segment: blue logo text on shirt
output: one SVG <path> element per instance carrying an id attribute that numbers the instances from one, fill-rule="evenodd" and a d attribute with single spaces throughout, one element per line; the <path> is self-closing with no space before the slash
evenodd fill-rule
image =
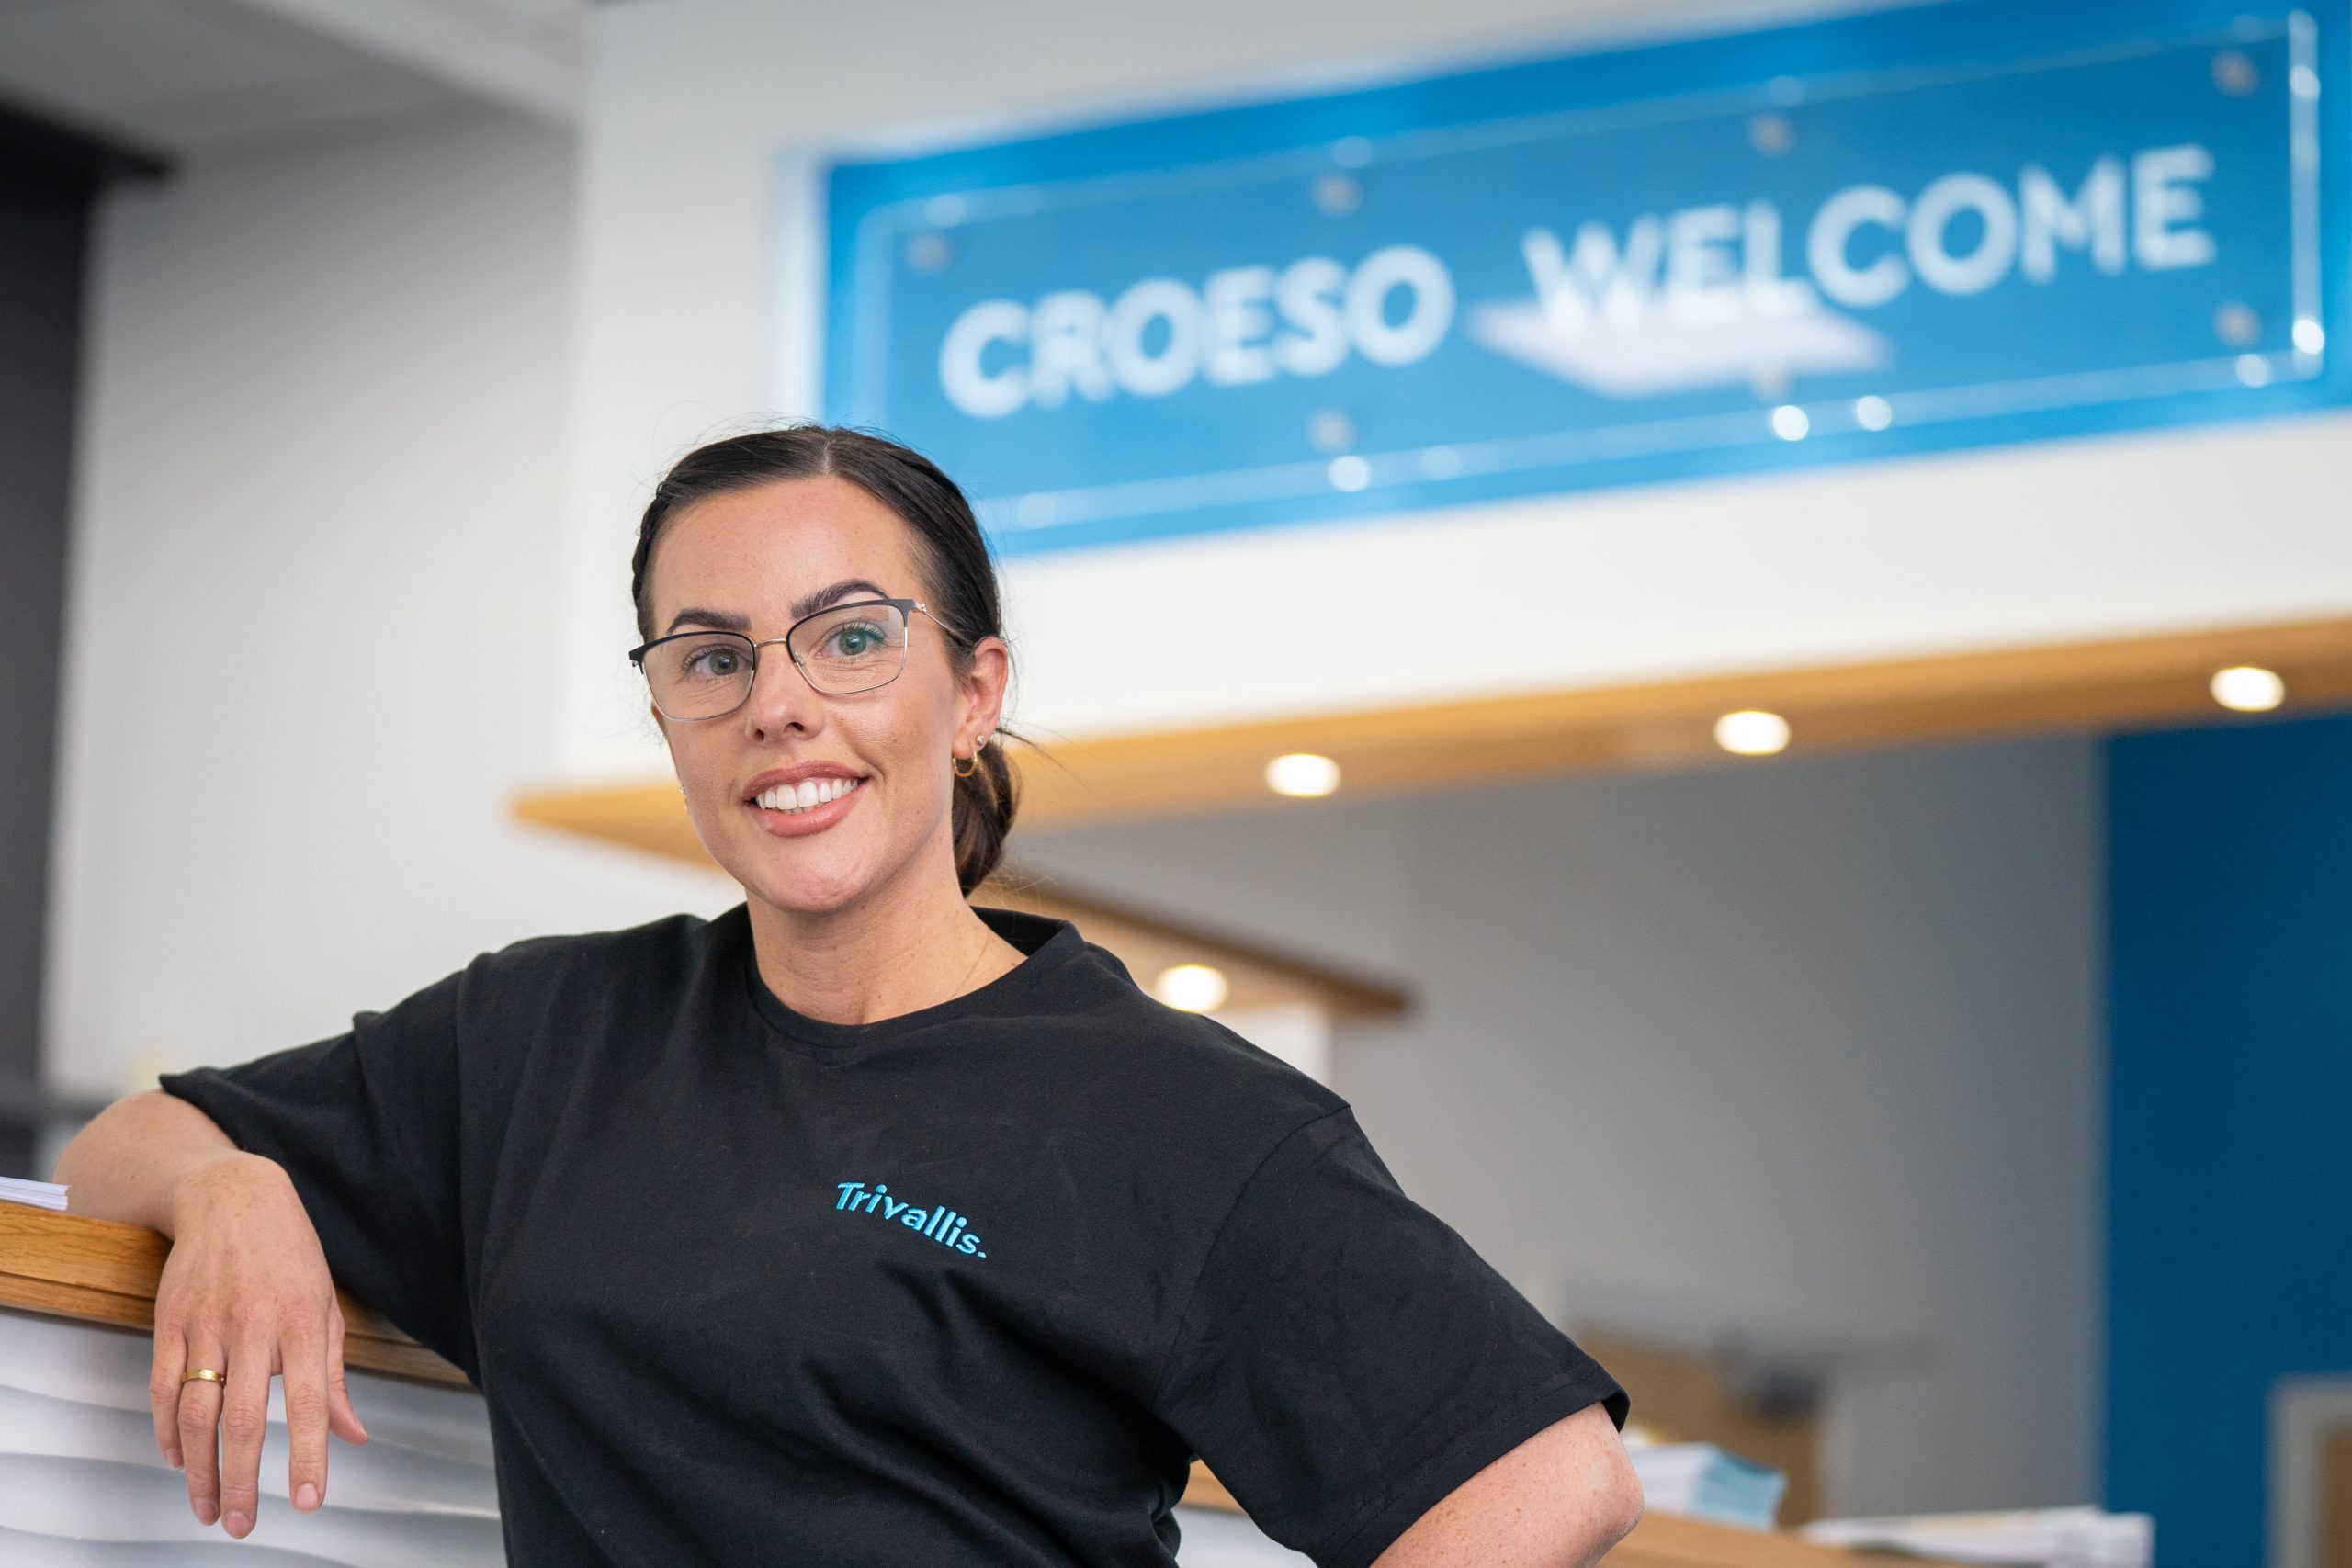
<path id="1" fill-rule="evenodd" d="M 836 1184 L 841 1193 L 835 1210 L 879 1214 L 887 1220 L 891 1219 L 961 1253 L 979 1258 L 987 1257 L 974 1234 L 965 1229 L 967 1216 L 943 1206 L 926 1209 L 889 1197 L 887 1183 L 876 1183 L 870 1191 L 863 1181 L 848 1181 Z"/>

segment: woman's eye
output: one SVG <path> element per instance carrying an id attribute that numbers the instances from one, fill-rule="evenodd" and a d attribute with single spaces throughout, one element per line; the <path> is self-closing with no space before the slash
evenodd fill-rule
<path id="1" fill-rule="evenodd" d="M 869 625 L 858 624 L 835 629 L 830 636 L 831 652 L 838 657 L 854 658 L 862 656 L 873 650 L 883 640 L 878 629 Z"/>
<path id="2" fill-rule="evenodd" d="M 706 648 L 690 653 L 684 661 L 687 673 L 719 678 L 732 675 L 741 670 L 741 656 L 739 650 L 726 648 Z"/>

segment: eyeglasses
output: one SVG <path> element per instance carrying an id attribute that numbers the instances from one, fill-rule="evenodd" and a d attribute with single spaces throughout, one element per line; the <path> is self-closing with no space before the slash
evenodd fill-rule
<path id="1" fill-rule="evenodd" d="M 741 707 L 754 688 L 760 649 L 781 642 L 812 688 L 823 694 L 843 694 L 874 689 L 897 679 L 905 666 L 911 614 L 919 610 L 944 626 L 922 601 L 911 599 L 867 599 L 832 605 L 794 623 L 783 637 L 756 641 L 742 634 L 713 630 L 685 631 L 656 638 L 630 650 L 629 657 L 644 674 L 656 707 L 670 720 L 689 721 L 724 716 Z"/>

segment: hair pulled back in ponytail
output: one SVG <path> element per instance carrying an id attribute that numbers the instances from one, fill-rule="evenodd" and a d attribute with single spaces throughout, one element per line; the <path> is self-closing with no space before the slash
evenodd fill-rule
<path id="1" fill-rule="evenodd" d="M 978 639 L 1003 636 L 995 565 L 966 496 L 953 480 L 920 453 L 875 434 L 842 427 L 805 423 L 731 436 L 699 446 L 676 461 L 661 480 L 641 519 L 632 563 L 632 595 L 641 640 L 653 637 L 648 575 L 653 549 L 663 525 L 681 510 L 706 498 L 777 481 L 832 475 L 856 484 L 889 508 L 915 535 L 927 602 L 936 608 L 956 676 L 968 676 Z M 1017 790 L 1001 742 L 1018 736 L 1000 723 L 995 742 L 978 749 L 977 768 L 954 779 L 952 839 L 959 885 L 967 896 L 998 866 L 1017 807 Z"/>

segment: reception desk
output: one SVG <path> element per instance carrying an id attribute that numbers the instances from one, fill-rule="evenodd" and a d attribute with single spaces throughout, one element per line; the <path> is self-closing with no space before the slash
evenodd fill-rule
<path id="1" fill-rule="evenodd" d="M 170 1242 L 143 1228 L 0 1202 L 0 1560 L 14 1568 L 122 1568 L 220 1561 L 379 1568 L 496 1568 L 503 1562 L 487 1418 L 480 1397 L 459 1371 L 344 1292 L 346 1378 L 371 1439 L 356 1448 L 331 1438 L 328 1502 L 313 1514 L 295 1514 L 285 1494 L 288 1455 L 281 1390 L 275 1384 L 259 1480 L 263 1499 L 255 1529 L 241 1541 L 193 1519 L 183 1478 L 157 1452 L 148 1395 L 154 1290 Z M 1608 1556 L 1609 1568 L 1856 1568 L 1861 1558 L 1786 1536 L 1653 1515 Z M 1240 1515 L 1226 1491 L 1196 1462 L 1183 1507 Z M 1236 1562 L 1306 1562 L 1258 1539 L 1255 1551 L 1217 1546 Z M 1196 1530 L 1204 1545 L 1230 1532 Z"/>

